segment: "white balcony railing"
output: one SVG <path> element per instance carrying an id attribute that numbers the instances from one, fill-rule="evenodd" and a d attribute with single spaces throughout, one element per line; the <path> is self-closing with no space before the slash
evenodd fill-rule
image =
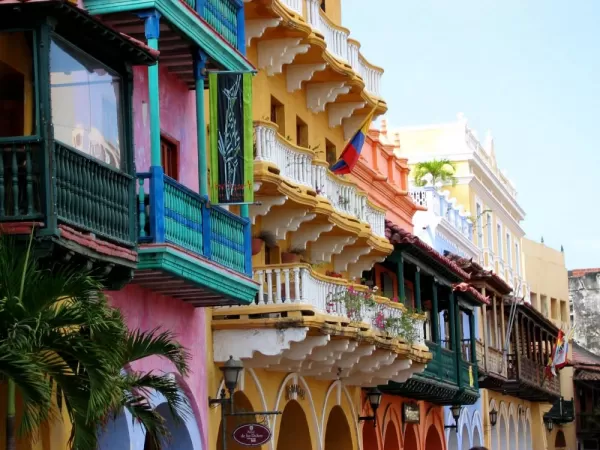
<path id="1" fill-rule="evenodd" d="M 369 224 L 374 234 L 380 237 L 385 237 L 385 212 L 378 209 L 368 203 L 366 195 L 360 191 L 355 184 L 340 177 L 329 171 L 326 162 L 316 162 L 312 151 L 295 145 L 281 136 L 278 132 L 275 124 L 268 122 L 257 122 L 255 124 L 255 161 L 273 163 L 280 170 L 280 175 L 299 185 L 313 189 L 320 195 L 328 199 L 332 206 L 337 212 L 354 217 L 361 221 Z"/>
<path id="2" fill-rule="evenodd" d="M 420 188 L 411 188 L 410 194 L 415 204 L 425 207 L 436 215 L 445 218 L 449 224 L 470 241 L 473 241 L 473 225 L 466 213 L 462 211 L 462 207 L 455 207 L 455 200 L 449 198 L 450 195 L 448 191 L 440 192 L 433 185 Z"/>
<path id="3" fill-rule="evenodd" d="M 366 286 L 349 284 L 346 280 L 329 277 L 313 272 L 309 265 L 299 264 L 282 264 L 256 267 L 254 271 L 254 279 L 259 285 L 259 292 L 256 306 L 272 307 L 268 311 L 273 312 L 272 306 L 297 304 L 310 305 L 317 313 L 326 314 L 343 318 L 349 318 L 343 302 L 332 302 L 331 300 L 351 288 L 357 291 L 367 291 Z M 375 308 L 364 307 L 360 314 L 362 322 L 381 332 L 386 331 L 379 326 L 389 318 L 399 318 L 405 313 L 402 306 L 384 297 L 373 296 L 376 303 Z M 422 320 L 415 320 L 415 333 L 417 337 L 413 343 L 424 344 L 423 325 Z M 380 311 L 384 317 L 380 323 L 375 319 Z"/>
<path id="4" fill-rule="evenodd" d="M 281 0 L 281 1 L 287 8 L 296 13 L 299 15 L 303 15 L 303 5 L 305 0 Z"/>
<path id="5" fill-rule="evenodd" d="M 366 220 L 370 225 L 373 233 L 380 237 L 385 237 L 385 212 L 382 212 L 376 209 L 371 205 L 367 202 L 365 209 Z"/>
<path id="6" fill-rule="evenodd" d="M 354 71 L 360 75 L 365 83 L 365 89 L 370 93 L 376 96 L 380 96 L 380 86 L 383 69 L 377 67 L 370 64 L 366 60 L 360 53 L 358 43 L 349 39 L 349 31 L 345 28 L 333 24 L 330 20 L 320 8 L 320 0 L 303 0 L 306 5 L 306 19 L 309 24 L 321 34 L 324 38 L 329 52 L 341 61 L 346 62 L 352 67 Z M 297 0 L 282 0 L 290 9 L 294 9 Z"/>
<path id="7" fill-rule="evenodd" d="M 256 152 L 255 160 L 269 162 L 274 164 L 280 169 L 280 175 L 300 185 L 311 188 L 314 186 L 312 164 L 314 156 L 311 151 L 298 147 L 287 141 L 278 134 L 276 125 L 264 122 L 255 124 Z"/>

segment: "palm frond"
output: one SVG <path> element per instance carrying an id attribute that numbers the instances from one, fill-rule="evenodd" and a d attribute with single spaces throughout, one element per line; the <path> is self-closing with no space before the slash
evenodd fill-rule
<path id="1" fill-rule="evenodd" d="M 159 331 L 159 329 L 154 329 L 149 331 L 143 331 L 137 330 L 129 333 L 127 337 L 125 354 L 126 362 L 133 362 L 149 356 L 159 356 L 165 358 L 173 363 L 181 375 L 186 376 L 188 372 L 188 361 L 190 357 L 188 352 L 175 339 L 175 335 L 170 331 Z"/>
<path id="2" fill-rule="evenodd" d="M 414 183 L 418 186 L 424 186 L 428 183 L 423 178 L 427 175 L 431 175 L 431 182 L 434 186 L 439 181 L 445 184 L 449 184 L 456 185 L 456 180 L 455 176 L 456 170 L 456 164 L 448 159 L 434 159 L 434 160 L 417 163 L 414 168 Z"/>

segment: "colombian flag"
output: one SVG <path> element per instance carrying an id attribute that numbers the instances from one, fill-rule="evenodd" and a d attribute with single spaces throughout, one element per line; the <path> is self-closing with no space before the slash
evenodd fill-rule
<path id="1" fill-rule="evenodd" d="M 569 344 L 569 340 L 572 335 L 572 330 L 567 337 L 562 330 L 559 330 L 557 340 L 545 371 L 546 373 L 546 378 L 552 379 L 553 377 L 557 376 L 558 371 L 567 365 L 567 357 Z"/>
<path id="2" fill-rule="evenodd" d="M 352 171 L 358 160 L 374 115 L 376 108 L 376 106 L 367 117 L 359 129 L 348 143 L 342 152 L 337 162 L 330 167 L 330 170 L 335 174 L 347 174 Z"/>

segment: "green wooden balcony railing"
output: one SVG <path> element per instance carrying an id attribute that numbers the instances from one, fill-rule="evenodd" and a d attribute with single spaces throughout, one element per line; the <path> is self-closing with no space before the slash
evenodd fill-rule
<path id="1" fill-rule="evenodd" d="M 194 8 L 203 19 L 233 47 L 237 49 L 240 53 L 245 54 L 246 50 L 245 45 L 244 11 L 243 0 L 184 0 L 190 7 Z"/>
<path id="2" fill-rule="evenodd" d="M 135 244 L 134 214 L 135 205 L 132 199 L 134 183 L 133 177 L 114 168 L 98 160 L 58 142 L 54 146 L 54 159 L 56 190 L 56 212 L 59 220 L 82 230 L 89 231 L 109 239 L 124 243 Z"/>
<path id="3" fill-rule="evenodd" d="M 209 205 L 208 200 L 164 174 L 161 167 L 152 167 L 150 173 L 138 173 L 138 218 L 140 243 L 170 243 L 184 250 L 206 258 L 228 268 L 240 273 L 251 275 L 251 252 L 250 223 L 248 219 L 237 216 L 218 206 Z"/>
<path id="4" fill-rule="evenodd" d="M 54 142 L 50 145 L 51 153 L 46 155 L 44 142 L 35 138 L 0 139 L 0 222 L 39 221 L 51 232 L 55 232 L 58 224 L 63 223 L 79 230 L 89 232 L 111 241 L 131 247 L 135 246 L 136 239 L 135 218 L 135 181 L 132 177 L 62 143 Z"/>

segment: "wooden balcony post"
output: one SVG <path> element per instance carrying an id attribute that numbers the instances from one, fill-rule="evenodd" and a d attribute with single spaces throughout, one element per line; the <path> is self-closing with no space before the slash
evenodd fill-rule
<path id="1" fill-rule="evenodd" d="M 492 294 L 493 322 L 493 334 L 494 338 L 492 343 L 496 348 L 500 348 L 500 345 L 498 345 L 498 342 L 500 338 L 498 334 L 498 329 L 497 308 L 496 297 L 495 293 Z"/>
<path id="2" fill-rule="evenodd" d="M 205 82 L 204 71 L 207 59 L 207 55 L 201 49 L 197 48 L 193 51 L 194 63 L 195 95 L 196 103 L 197 146 L 198 158 L 198 168 L 199 190 L 200 195 L 208 197 L 208 185 L 207 181 L 208 177 L 206 139 L 206 128 L 205 111 L 204 107 L 205 103 L 205 98 L 204 94 L 205 88 Z"/>
<path id="3" fill-rule="evenodd" d="M 421 282 L 420 273 L 420 269 L 417 265 L 415 275 L 415 308 L 420 311 L 421 309 Z"/>
<path id="4" fill-rule="evenodd" d="M 476 345 L 475 322 L 475 311 L 471 311 L 468 315 L 469 319 L 470 334 L 471 344 L 471 363 L 476 364 L 477 362 Z"/>
<path id="5" fill-rule="evenodd" d="M 500 350 L 504 350 L 504 346 L 506 345 L 506 334 L 505 313 L 504 301 L 503 297 L 500 297 L 500 309 L 501 315 L 500 313 L 501 323 L 500 338 L 501 342 L 499 346 Z M 509 349 L 507 347 L 507 353 Z"/>
<path id="6" fill-rule="evenodd" d="M 457 336 L 458 321 L 455 301 L 455 295 L 454 291 L 450 290 L 449 297 L 449 305 L 450 315 L 449 319 L 450 325 L 450 341 L 452 345 L 452 349 L 454 353 L 454 358 L 456 370 L 457 378 L 456 383 L 460 385 L 461 374 L 460 373 L 460 362 L 462 352 L 460 348 L 460 342 Z"/>
<path id="7" fill-rule="evenodd" d="M 535 361 L 540 364 L 539 350 L 539 346 L 537 340 L 536 326 L 537 325 L 533 324 L 533 336 L 532 341 L 534 356 Z"/>
<path id="8" fill-rule="evenodd" d="M 402 253 L 400 253 L 397 264 L 398 291 L 400 300 L 402 303 L 406 305 L 405 291 L 404 276 L 404 259 Z"/>
<path id="9" fill-rule="evenodd" d="M 439 317 L 438 296 L 438 292 L 437 279 L 434 278 L 432 286 L 432 340 L 439 345 L 440 344 L 439 333 Z"/>
<path id="10" fill-rule="evenodd" d="M 482 337 L 484 349 L 484 368 L 487 373 L 488 370 L 488 341 L 487 336 L 488 338 L 487 321 L 487 305 L 483 303 L 482 308 L 482 313 L 483 337 Z M 486 294 L 486 289 L 482 287 L 482 294 L 485 298 Z"/>
<path id="11" fill-rule="evenodd" d="M 517 367 L 518 378 L 521 378 L 522 364 L 522 350 L 519 343 L 520 339 L 520 322 L 521 318 L 519 313 L 517 311 L 517 315 L 514 321 L 515 332 L 514 333 L 514 339 L 515 345 L 514 345 L 516 353 Z"/>
<path id="12" fill-rule="evenodd" d="M 159 80 L 159 62 L 148 67 L 148 93 L 150 112 L 150 132 L 151 154 L 151 166 L 161 166 L 160 128 L 161 130 L 160 117 Z M 160 19 L 161 15 L 157 10 L 140 14 L 140 17 L 145 19 L 145 36 L 149 47 L 158 51 L 158 42 L 160 35 Z"/>

